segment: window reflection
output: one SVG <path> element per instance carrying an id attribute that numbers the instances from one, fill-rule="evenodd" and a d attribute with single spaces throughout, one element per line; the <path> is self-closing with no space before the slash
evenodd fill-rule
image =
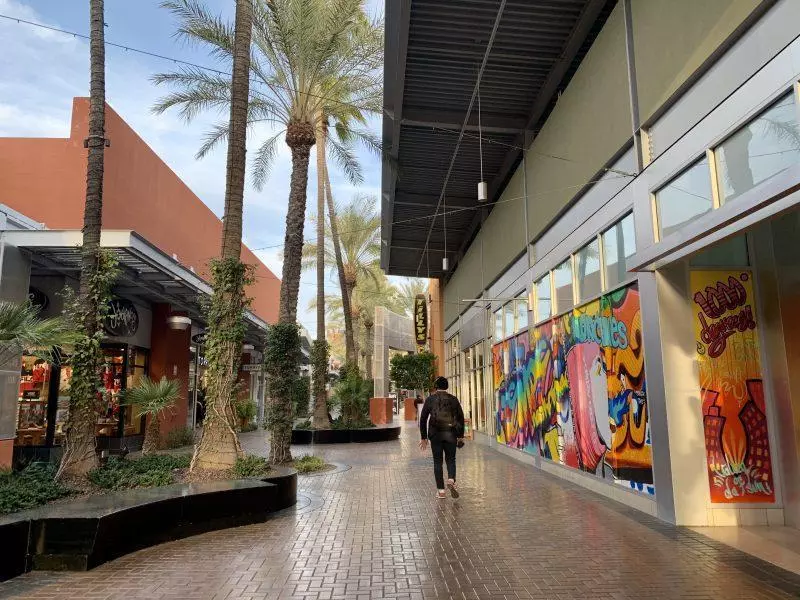
<path id="1" fill-rule="evenodd" d="M 617 286 L 628 278 L 627 267 L 627 261 L 636 251 L 633 215 L 631 213 L 602 234 L 603 253 L 605 268 L 606 288 L 611 289 Z"/>
<path id="2" fill-rule="evenodd" d="M 602 290 L 602 286 L 600 272 L 600 260 L 599 241 L 596 239 L 591 242 L 579 250 L 576 254 L 576 266 L 577 274 L 576 278 L 578 289 L 579 302 L 600 294 Z"/>
<path id="3" fill-rule="evenodd" d="M 746 126 L 725 141 L 716 151 L 718 182 L 722 202 L 730 201 L 800 162 L 800 129 L 798 125 L 794 95 L 789 95 L 779 101 Z"/>
<path id="4" fill-rule="evenodd" d="M 536 309 L 536 320 L 541 321 L 550 318 L 552 314 L 551 283 L 549 272 L 535 283 Z"/>
<path id="5" fill-rule="evenodd" d="M 516 301 L 516 331 L 518 332 L 528 327 L 528 306 L 527 299 L 523 296 Z"/>
<path id="6" fill-rule="evenodd" d="M 561 312 L 566 311 L 573 307 L 574 303 L 573 294 L 572 269 L 571 260 L 568 259 L 559 265 L 553 272 L 556 301 L 556 311 Z"/>
<path id="7" fill-rule="evenodd" d="M 707 158 L 703 158 L 656 193 L 656 199 L 660 237 L 662 238 L 680 229 L 698 217 L 711 211 L 713 207 L 710 173 Z"/>

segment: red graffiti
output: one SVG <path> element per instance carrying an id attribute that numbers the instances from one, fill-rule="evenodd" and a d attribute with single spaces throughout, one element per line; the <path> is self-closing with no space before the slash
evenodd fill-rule
<path id="1" fill-rule="evenodd" d="M 698 313 L 698 317 L 702 326 L 701 333 L 701 340 L 708 345 L 708 356 L 712 358 L 718 357 L 725 351 L 727 339 L 735 333 L 755 329 L 756 325 L 752 312 L 751 306 L 747 304 L 738 314 L 727 316 L 714 323 L 708 324 L 703 313 Z"/>
<path id="2" fill-rule="evenodd" d="M 721 317 L 727 311 L 732 310 L 745 304 L 747 297 L 746 291 L 738 279 L 730 275 L 727 286 L 724 282 L 717 282 L 716 287 L 706 286 L 705 293 L 698 291 L 694 296 L 694 300 L 708 317 L 714 319 Z M 746 278 L 746 273 L 741 276 Z"/>

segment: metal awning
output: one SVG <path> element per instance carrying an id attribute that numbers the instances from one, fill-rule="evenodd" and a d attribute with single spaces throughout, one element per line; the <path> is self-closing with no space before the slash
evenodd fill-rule
<path id="1" fill-rule="evenodd" d="M 203 322 L 202 298 L 211 296 L 212 288 L 206 281 L 133 231 L 104 230 L 101 234 L 101 247 L 113 251 L 119 263 L 120 275 L 114 287 L 114 293 L 119 296 L 150 303 L 168 303 L 176 310 L 185 312 L 194 320 Z M 81 268 L 81 255 L 82 235 L 80 230 L 9 230 L 1 232 L 4 242 L 27 252 L 30 256 L 32 264 L 31 274 L 35 276 L 63 275 L 77 279 Z M 245 341 L 258 346 L 262 345 L 268 324 L 248 310 L 246 314 L 247 332 Z"/>
<path id="2" fill-rule="evenodd" d="M 432 219 L 473 91 L 501 0 L 386 0 L 383 144 L 397 165 L 384 165 L 382 181 L 382 267 L 390 274 L 441 277 L 443 255 L 443 218 Z M 477 103 L 470 116 L 445 193 L 447 204 L 447 253 L 452 269 L 473 239 L 488 211 L 507 183 L 521 159 L 522 149 L 535 136 L 552 110 L 559 92 L 566 87 L 615 5 L 617 0 L 507 0 L 480 86 L 484 178 L 489 184 L 489 206 L 481 209 L 476 201 L 480 169 Z M 432 220 L 433 227 L 427 255 L 423 251 Z"/>

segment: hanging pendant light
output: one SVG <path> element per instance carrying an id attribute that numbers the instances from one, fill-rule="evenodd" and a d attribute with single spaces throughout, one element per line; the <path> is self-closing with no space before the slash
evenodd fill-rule
<path id="1" fill-rule="evenodd" d="M 488 184 L 484 179 L 483 168 L 482 141 L 481 105 L 480 90 L 478 88 L 478 118 L 479 140 L 479 153 L 481 177 L 478 186 L 478 203 L 485 203 L 488 199 Z"/>
<path id="2" fill-rule="evenodd" d="M 444 256 L 442 260 L 442 267 L 443 271 L 448 271 L 449 265 L 449 261 L 447 256 Z"/>

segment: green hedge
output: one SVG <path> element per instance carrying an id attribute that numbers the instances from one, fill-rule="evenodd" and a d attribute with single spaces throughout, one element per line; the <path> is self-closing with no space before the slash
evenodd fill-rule
<path id="1" fill-rule="evenodd" d="M 105 466 L 93 470 L 88 473 L 88 479 L 95 485 L 103 489 L 114 490 L 155 487 L 167 485 L 175 482 L 173 470 L 188 468 L 191 461 L 191 455 L 150 455 L 135 459 L 122 459 L 111 456 Z"/>
<path id="2" fill-rule="evenodd" d="M 54 480 L 56 468 L 50 465 L 44 466 L 32 465 L 20 472 L 0 471 L 0 514 L 6 514 L 36 507 L 46 503 L 72 494 L 72 490 Z"/>

